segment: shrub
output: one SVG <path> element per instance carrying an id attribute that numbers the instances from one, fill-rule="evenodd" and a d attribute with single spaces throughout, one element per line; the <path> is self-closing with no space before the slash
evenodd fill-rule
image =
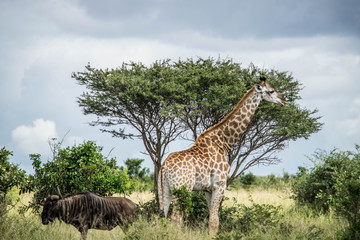
<path id="1" fill-rule="evenodd" d="M 19 169 L 18 165 L 9 162 L 9 156 L 12 156 L 12 151 L 6 150 L 4 146 L 0 151 L 0 216 L 7 214 L 7 209 L 8 205 L 13 205 L 12 199 L 7 197 L 8 193 L 13 187 L 26 188 L 26 182 L 27 176 L 24 170 Z"/>
<path id="2" fill-rule="evenodd" d="M 234 198 L 234 204 L 230 207 L 222 207 L 219 209 L 220 227 L 220 232 L 224 233 L 219 235 L 223 237 L 223 235 L 231 232 L 236 230 L 237 234 L 241 233 L 242 235 L 246 235 L 255 230 L 259 230 L 265 233 L 269 229 L 274 228 L 277 224 L 279 220 L 280 213 L 281 207 L 267 204 L 257 204 L 253 202 L 251 206 L 246 206 L 246 205 L 237 203 L 236 199 Z"/>
<path id="3" fill-rule="evenodd" d="M 356 238 L 360 238 L 360 168 L 360 146 L 355 144 L 355 151 L 340 151 L 335 149 L 328 153 L 325 151 L 318 150 L 314 155 L 315 160 L 312 161 L 316 164 L 308 172 L 302 171 L 292 188 L 295 200 L 300 204 L 307 205 L 315 209 L 327 212 L 331 207 L 339 214 L 345 217 L 349 223 L 348 233 L 353 233 L 352 237 Z"/>
<path id="4" fill-rule="evenodd" d="M 338 189 L 337 187 L 337 183 L 341 173 L 351 170 L 353 164 L 349 158 L 349 152 L 341 152 L 335 149 L 329 153 L 319 150 L 313 155 L 314 159 L 309 158 L 314 162 L 314 167 L 307 171 L 303 169 L 299 169 L 301 172 L 297 174 L 299 176 L 292 186 L 292 190 L 294 193 L 294 197 L 297 203 L 310 206 L 316 210 L 327 212 L 332 204 L 332 207 L 334 204 L 334 198 Z"/>
<path id="5" fill-rule="evenodd" d="M 240 176 L 240 182 L 241 182 L 243 186 L 248 187 L 253 184 L 256 180 L 256 176 L 252 173 L 251 172 L 249 173 L 245 175 L 245 174 Z"/>
<path id="6" fill-rule="evenodd" d="M 150 169 L 145 167 L 142 167 L 141 164 L 143 163 L 144 159 L 140 159 L 134 158 L 132 159 L 128 159 L 124 162 L 126 167 L 121 166 L 120 169 L 121 172 L 126 172 L 132 180 L 134 184 L 134 190 L 137 191 L 141 192 L 147 190 L 154 190 L 154 183 L 153 179 L 154 179 L 153 173 L 150 173 Z"/>
<path id="7" fill-rule="evenodd" d="M 159 205 L 155 198 L 145 203 L 140 203 L 139 206 L 138 210 L 138 214 L 137 214 L 139 218 L 149 221 L 153 219 L 155 215 L 156 216 L 158 216 L 160 214 L 160 210 Z"/>
<path id="8" fill-rule="evenodd" d="M 32 189 L 34 193 L 35 202 L 40 202 L 46 198 L 50 194 L 58 193 L 57 188 L 64 194 L 88 191 L 96 193 L 103 196 L 113 195 L 115 193 L 129 193 L 133 190 L 133 186 L 126 172 L 121 172 L 117 166 L 115 159 L 108 159 L 101 154 L 102 147 L 98 146 L 93 142 L 88 141 L 77 146 L 69 147 L 59 150 L 53 160 L 43 164 L 41 162 L 39 153 L 29 156 L 33 162 L 35 173 L 32 177 Z"/>
<path id="9" fill-rule="evenodd" d="M 185 220 L 186 220 L 193 211 L 192 192 L 187 190 L 187 189 L 186 185 L 183 185 L 182 187 L 178 189 L 176 188 L 172 188 L 171 191 L 175 201 L 173 201 L 174 203 L 173 209 L 175 209 L 181 213 L 184 216 Z"/>

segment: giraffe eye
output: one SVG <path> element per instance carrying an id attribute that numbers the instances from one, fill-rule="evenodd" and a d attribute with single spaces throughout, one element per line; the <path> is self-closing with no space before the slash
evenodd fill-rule
<path id="1" fill-rule="evenodd" d="M 269 93 L 267 94 L 273 94 L 275 92 L 272 90 L 267 92 Z"/>

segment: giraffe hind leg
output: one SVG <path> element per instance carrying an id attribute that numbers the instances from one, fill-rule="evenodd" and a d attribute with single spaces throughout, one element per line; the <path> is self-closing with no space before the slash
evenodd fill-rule
<path id="1" fill-rule="evenodd" d="M 211 206 L 212 192 L 205 192 L 206 200 L 208 206 L 209 212 L 211 208 Z"/>
<path id="2" fill-rule="evenodd" d="M 171 218 L 171 219 L 176 225 L 181 226 L 183 223 L 183 213 L 179 210 L 174 207 L 172 211 Z M 176 206 L 176 201 L 177 201 L 175 198 L 174 202 L 175 200 L 175 204 Z"/>
<path id="3" fill-rule="evenodd" d="M 163 208 L 164 212 L 165 218 L 167 218 L 168 210 L 169 212 L 169 207 L 173 198 L 171 192 L 169 184 L 166 177 L 165 176 L 164 183 L 164 190 L 163 188 L 164 194 L 164 210 Z"/>

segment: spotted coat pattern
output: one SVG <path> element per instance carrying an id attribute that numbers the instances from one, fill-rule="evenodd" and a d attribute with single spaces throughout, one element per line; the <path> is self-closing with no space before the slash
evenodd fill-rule
<path id="1" fill-rule="evenodd" d="M 229 165 L 226 158 L 228 152 L 248 126 L 250 121 L 262 99 L 283 105 L 287 101 L 269 85 L 266 80 L 263 80 L 261 85 L 257 84 L 246 93 L 236 106 L 231 113 L 226 116 L 222 121 L 202 133 L 196 140 L 193 146 L 186 150 L 172 153 L 167 158 L 164 162 L 160 170 L 158 184 L 160 207 L 163 210 L 166 217 L 171 202 L 173 198 L 171 194 L 171 187 L 180 188 L 185 184 L 188 191 L 205 191 L 207 202 L 210 214 L 209 219 L 209 233 L 212 234 L 216 233 L 219 224 L 218 211 L 219 205 L 226 189 L 226 182 L 230 169 Z M 177 222 L 181 223 L 182 217 L 177 211 L 173 211 L 171 218 Z"/>

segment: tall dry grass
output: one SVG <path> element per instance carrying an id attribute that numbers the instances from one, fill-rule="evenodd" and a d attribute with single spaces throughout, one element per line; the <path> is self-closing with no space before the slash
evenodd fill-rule
<path id="1" fill-rule="evenodd" d="M 313 212 L 312 210 L 304 208 L 298 208 L 290 197 L 290 191 L 286 189 L 279 190 L 269 189 L 257 189 L 245 190 L 244 189 L 227 191 L 226 196 L 230 199 L 224 202 L 225 206 L 230 206 L 235 202 L 251 206 L 254 204 L 269 204 L 275 206 L 281 206 L 281 215 L 276 226 L 268 229 L 266 232 L 258 231 L 254 231 L 247 235 L 241 235 L 242 239 L 332 239 L 336 239 L 337 231 L 344 227 L 346 223 L 331 213 L 326 215 Z M 125 235 L 118 226 L 113 231 L 89 230 L 88 239 L 144 239 L 148 240 L 155 239 L 183 240 L 212 239 L 207 233 L 207 226 L 203 226 L 192 228 L 184 226 L 180 227 L 173 224 L 170 220 L 155 217 L 149 222 L 141 218 L 134 223 Z M 17 239 L 21 240 L 26 239 L 80 239 L 80 234 L 73 226 L 56 221 L 54 224 L 45 226 L 41 224 L 41 220 L 39 215 L 28 212 L 24 215 L 20 215 L 17 208 L 12 208 L 6 218 L 0 218 L 0 239 Z M 137 203 L 143 203 L 153 199 L 154 195 L 150 192 L 132 193 L 128 197 Z M 217 236 L 219 239 L 237 239 L 240 235 L 236 231 Z M 17 207 L 23 204 L 27 204 L 32 198 L 31 194 L 20 195 L 20 202 Z"/>
<path id="2" fill-rule="evenodd" d="M 235 198 L 237 202 L 244 204 L 248 206 L 252 205 L 253 203 L 260 204 L 268 204 L 276 206 L 282 206 L 282 208 L 287 209 L 294 205 L 294 200 L 290 198 L 291 193 L 289 189 L 284 189 L 280 190 L 276 189 L 262 189 L 251 189 L 250 190 L 242 189 L 230 190 L 226 191 L 225 196 L 229 198 L 229 200 L 224 202 L 225 206 L 231 203 Z"/>

